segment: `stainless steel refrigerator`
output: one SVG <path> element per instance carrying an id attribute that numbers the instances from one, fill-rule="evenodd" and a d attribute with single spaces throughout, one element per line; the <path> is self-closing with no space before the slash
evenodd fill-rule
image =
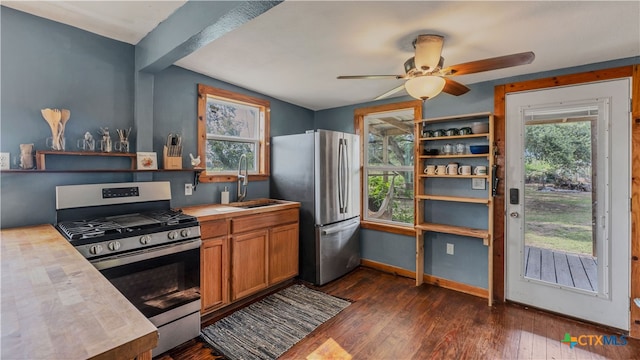
<path id="1" fill-rule="evenodd" d="M 301 202 L 300 227 L 300 278 L 318 285 L 322 285 L 347 273 L 359 265 L 360 261 L 359 229 L 360 215 L 360 200 L 359 137 L 353 134 L 324 130 L 301 134 L 272 137 L 270 196 L 274 198 Z"/>

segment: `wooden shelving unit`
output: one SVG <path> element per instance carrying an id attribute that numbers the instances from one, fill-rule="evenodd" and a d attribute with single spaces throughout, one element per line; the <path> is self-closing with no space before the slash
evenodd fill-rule
<path id="1" fill-rule="evenodd" d="M 165 172 L 194 172 L 193 185 L 193 190 L 195 190 L 199 182 L 199 175 L 206 169 L 202 168 L 166 169 L 137 169 L 137 153 L 103 152 L 81 151 L 42 151 L 36 151 L 36 169 L 12 169 L 0 170 L 0 173 L 19 173 L 23 174 L 46 173 L 110 173 Z M 126 169 L 46 169 L 46 155 L 70 156 L 109 157 L 129 158 L 130 162 L 130 167 Z"/>
<path id="2" fill-rule="evenodd" d="M 451 196 L 433 195 L 418 195 L 414 198 L 421 200 L 443 201 L 460 202 L 467 203 L 488 204 L 491 200 L 487 198 L 459 197 Z"/>
<path id="3" fill-rule="evenodd" d="M 419 158 L 422 159 L 427 159 L 446 158 L 477 158 L 475 157 L 486 158 L 488 154 L 461 154 L 459 155 L 420 155 Z"/>
<path id="4" fill-rule="evenodd" d="M 493 118 L 492 113 L 475 113 L 457 116 L 423 119 L 416 119 L 414 128 L 415 134 L 415 173 L 416 245 L 416 285 L 422 285 L 424 276 L 424 242 L 430 232 L 445 233 L 482 240 L 484 245 L 488 247 L 488 285 L 487 289 L 488 305 L 492 305 L 492 291 L 493 217 L 492 171 L 495 160 L 495 150 Z M 480 229 L 468 227 L 425 222 L 425 202 L 454 202 L 476 206 L 484 204 L 487 209 L 487 229 Z M 451 180 L 453 194 L 460 183 L 452 179 L 485 179 L 485 191 L 484 196 L 480 197 L 458 196 L 445 194 L 432 194 L 425 191 L 425 184 L 436 179 L 444 179 Z M 442 159 L 453 160 L 459 159 L 476 161 L 487 167 L 487 175 L 428 175 L 423 172 L 427 164 L 435 164 Z M 468 144 L 475 140 L 486 142 L 489 146 L 489 154 L 471 154 L 425 155 L 424 151 L 428 148 L 437 148 L 451 140 Z M 452 128 L 458 128 L 466 126 L 472 122 L 487 122 L 489 126 L 489 131 L 484 133 L 454 136 L 428 137 L 421 137 L 423 125 L 431 130 L 435 127 Z M 461 284 L 461 288 L 466 285 Z"/>
<path id="5" fill-rule="evenodd" d="M 105 157 L 124 157 L 130 159 L 130 170 L 135 170 L 137 157 L 136 153 L 103 152 L 81 151 L 36 151 L 36 168 L 39 170 L 46 170 L 46 155 L 67 156 L 82 156 Z"/>

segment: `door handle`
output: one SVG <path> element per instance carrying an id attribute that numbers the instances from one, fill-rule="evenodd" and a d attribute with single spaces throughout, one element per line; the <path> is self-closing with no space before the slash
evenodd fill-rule
<path id="1" fill-rule="evenodd" d="M 519 217 L 519 213 L 514 211 L 515 212 L 511 212 L 510 215 L 510 217 L 514 218 L 518 218 Z"/>
<path id="2" fill-rule="evenodd" d="M 323 235 L 329 235 L 347 230 L 352 230 L 350 229 L 356 228 L 360 225 L 358 221 L 354 223 L 349 225 L 345 225 L 332 228 L 328 230 L 322 230 L 321 233 Z"/>

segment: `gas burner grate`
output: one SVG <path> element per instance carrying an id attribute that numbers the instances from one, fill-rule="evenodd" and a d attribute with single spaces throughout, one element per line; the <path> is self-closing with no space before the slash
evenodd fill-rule
<path id="1" fill-rule="evenodd" d="M 146 215 L 156 220 L 161 222 L 166 225 L 173 225 L 182 223 L 193 222 L 197 220 L 193 217 L 185 214 L 178 210 L 163 210 L 153 211 L 146 213 Z"/>
<path id="2" fill-rule="evenodd" d="M 122 226 L 112 221 L 104 220 L 81 220 L 79 221 L 74 221 L 64 222 L 57 224 L 58 228 L 71 240 L 92 238 L 117 233 L 122 233 L 124 230 Z"/>

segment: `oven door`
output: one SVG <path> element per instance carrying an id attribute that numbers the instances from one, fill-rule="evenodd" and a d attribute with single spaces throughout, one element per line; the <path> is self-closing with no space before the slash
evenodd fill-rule
<path id="1" fill-rule="evenodd" d="M 158 346 L 152 350 L 152 356 L 156 356 L 200 335 L 200 254 L 201 238 L 190 240 L 94 260 L 92 264 L 140 311 L 158 328 Z"/>
<path id="2" fill-rule="evenodd" d="M 193 308 L 199 311 L 200 305 L 200 250 L 201 240 L 198 238 L 187 241 L 165 245 L 143 250 L 95 260 L 92 263 L 131 303 L 157 326 L 188 314 Z M 174 314 L 173 319 L 155 320 L 175 309 L 182 308 L 186 305 L 190 305 L 179 314 Z"/>

